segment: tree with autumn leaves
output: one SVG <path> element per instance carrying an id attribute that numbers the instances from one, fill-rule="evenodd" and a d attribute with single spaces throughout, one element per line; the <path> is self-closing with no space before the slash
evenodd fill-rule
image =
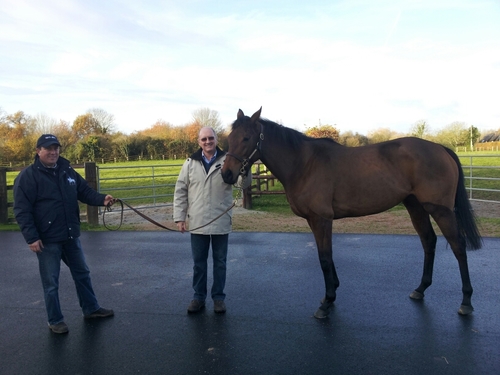
<path id="1" fill-rule="evenodd" d="M 0 166 L 11 165 L 27 165 L 33 160 L 36 141 L 41 134 L 50 133 L 57 135 L 62 145 L 62 155 L 75 164 L 90 160 L 100 162 L 153 159 L 184 159 L 198 148 L 197 137 L 201 127 L 206 126 L 214 128 L 219 138 L 219 146 L 223 149 L 227 149 L 227 132 L 222 123 L 217 112 L 206 108 L 201 108 L 193 112 L 191 121 L 181 126 L 175 126 L 164 120 L 159 120 L 148 128 L 133 133 L 129 135 L 116 131 L 114 116 L 99 108 L 93 108 L 76 118 L 72 124 L 63 120 L 55 120 L 43 114 L 32 117 L 21 111 L 9 115 L 0 109 Z M 409 135 L 425 138 L 451 147 L 468 146 L 478 141 L 480 135 L 478 129 L 461 122 L 454 122 L 432 135 L 428 122 L 421 120 L 412 126 Z M 336 126 L 320 124 L 305 131 L 306 135 L 317 138 L 330 138 L 343 145 L 350 147 L 356 147 L 397 138 L 406 135 L 383 128 L 371 131 L 367 136 L 349 131 L 340 133 Z"/>
<path id="2" fill-rule="evenodd" d="M 0 160 L 10 161 L 15 160 L 21 160 L 25 161 L 33 158 L 33 145 L 36 144 L 37 136 L 35 131 L 36 127 L 34 121 L 22 111 L 19 111 L 10 115 L 3 113 L 0 116 Z"/>
<path id="3" fill-rule="evenodd" d="M 304 132 L 307 136 L 315 138 L 328 138 L 332 139 L 337 142 L 339 141 L 339 132 L 334 126 L 328 125 L 321 125 L 309 128 Z"/>
<path id="4" fill-rule="evenodd" d="M 147 129 L 135 132 L 129 135 L 115 131 L 114 116 L 101 109 L 93 108 L 76 118 L 71 125 L 67 122 L 53 120 L 44 115 L 30 116 L 21 111 L 9 115 L 0 109 L 0 165 L 14 165 L 30 163 L 33 158 L 36 141 L 41 134 L 50 133 L 57 135 L 62 145 L 62 154 L 72 162 L 77 163 L 89 160 L 98 161 L 150 159 L 184 159 L 199 147 L 197 141 L 199 131 L 201 127 L 208 126 L 213 127 L 218 135 L 221 142 L 225 143 L 226 137 L 224 128 L 217 112 L 206 108 L 196 110 L 191 121 L 183 126 L 174 126 L 166 121 L 160 120 Z"/>

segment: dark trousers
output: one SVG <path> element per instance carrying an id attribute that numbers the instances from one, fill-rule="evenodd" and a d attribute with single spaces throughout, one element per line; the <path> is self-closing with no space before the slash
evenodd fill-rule
<path id="1" fill-rule="evenodd" d="M 208 269 L 207 262 L 210 245 L 212 245 L 213 271 L 213 283 L 211 291 L 211 296 L 213 300 L 225 300 L 224 290 L 226 278 L 226 265 L 228 246 L 228 234 L 220 235 L 209 235 L 191 234 L 191 240 L 192 254 L 194 263 L 193 272 L 193 279 L 194 299 L 205 301 L 207 294 L 207 273 Z"/>

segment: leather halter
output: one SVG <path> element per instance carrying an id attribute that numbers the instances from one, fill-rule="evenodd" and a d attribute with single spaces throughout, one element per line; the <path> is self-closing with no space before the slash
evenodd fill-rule
<path id="1" fill-rule="evenodd" d="M 261 152 L 261 146 L 264 139 L 263 128 L 263 126 L 260 122 L 261 128 L 259 138 L 259 139 L 256 144 L 256 146 L 252 153 L 251 153 L 249 157 L 245 158 L 240 157 L 231 153 L 227 152 L 226 155 L 230 156 L 238 160 L 242 165 L 240 169 L 240 175 L 245 175 L 247 171 L 246 172 L 246 167 L 250 164 L 250 160 L 254 155 L 257 151 Z"/>

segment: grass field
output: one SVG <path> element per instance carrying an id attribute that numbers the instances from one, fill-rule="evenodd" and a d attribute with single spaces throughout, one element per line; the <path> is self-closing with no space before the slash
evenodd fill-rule
<path id="1" fill-rule="evenodd" d="M 143 162 L 132 165 L 123 163 L 110 165 L 103 165 L 99 167 L 99 190 L 104 193 L 108 193 L 123 200 L 132 201 L 136 204 L 161 204 L 172 203 L 175 184 L 183 164 L 178 161 L 167 161 L 161 164 L 153 162 Z"/>
<path id="2" fill-rule="evenodd" d="M 500 155 L 496 152 L 481 152 L 481 155 L 476 155 L 471 152 L 458 154 L 463 167 L 466 187 L 469 191 L 469 197 L 473 199 L 500 201 L 500 191 L 488 191 L 491 190 L 500 190 Z"/>
<path id="3" fill-rule="evenodd" d="M 159 205 L 172 204 L 175 183 L 183 162 L 178 160 L 156 161 L 127 162 L 98 165 L 99 189 L 102 193 L 107 193 L 130 202 L 133 205 Z M 465 184 L 468 189 L 472 187 L 472 197 L 476 199 L 500 201 L 500 152 L 481 152 L 481 156 L 474 153 L 462 152 L 458 154 L 462 163 L 465 177 Z M 265 195 L 253 198 L 252 209 L 260 211 L 293 215 L 284 195 Z M 7 172 L 7 185 L 13 185 L 15 178 L 19 172 Z M 276 183 L 268 189 L 279 191 L 284 189 L 280 183 Z M 13 202 L 13 192 L 8 190 L 8 201 Z M 398 210 L 405 209 L 401 204 L 391 210 Z M 12 208 L 9 208 L 9 217 L 13 218 Z M 76 171 L 83 176 L 84 172 L 83 168 Z M 82 211 L 85 211 L 85 206 L 81 205 Z M 8 229 L 0 225 L 0 229 Z M 18 226 L 7 225 L 9 228 Z"/>

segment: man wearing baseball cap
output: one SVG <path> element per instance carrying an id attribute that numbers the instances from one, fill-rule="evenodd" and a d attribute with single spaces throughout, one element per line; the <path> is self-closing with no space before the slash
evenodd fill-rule
<path id="1" fill-rule="evenodd" d="M 34 163 L 21 171 L 14 183 L 14 213 L 23 235 L 30 249 L 37 255 L 44 296 L 49 328 L 55 333 L 67 333 L 68 329 L 61 311 L 58 291 L 61 260 L 68 266 L 75 284 L 80 305 L 85 319 L 114 316 L 113 310 L 102 308 L 99 304 L 93 290 L 89 271 L 80 242 L 80 215 L 78 201 L 95 206 L 105 206 L 114 202 L 114 198 L 110 195 L 101 194 L 90 187 L 87 183 L 70 165 L 68 160 L 59 156 L 61 146 L 57 137 L 51 134 L 43 134 L 37 141 Z"/>

